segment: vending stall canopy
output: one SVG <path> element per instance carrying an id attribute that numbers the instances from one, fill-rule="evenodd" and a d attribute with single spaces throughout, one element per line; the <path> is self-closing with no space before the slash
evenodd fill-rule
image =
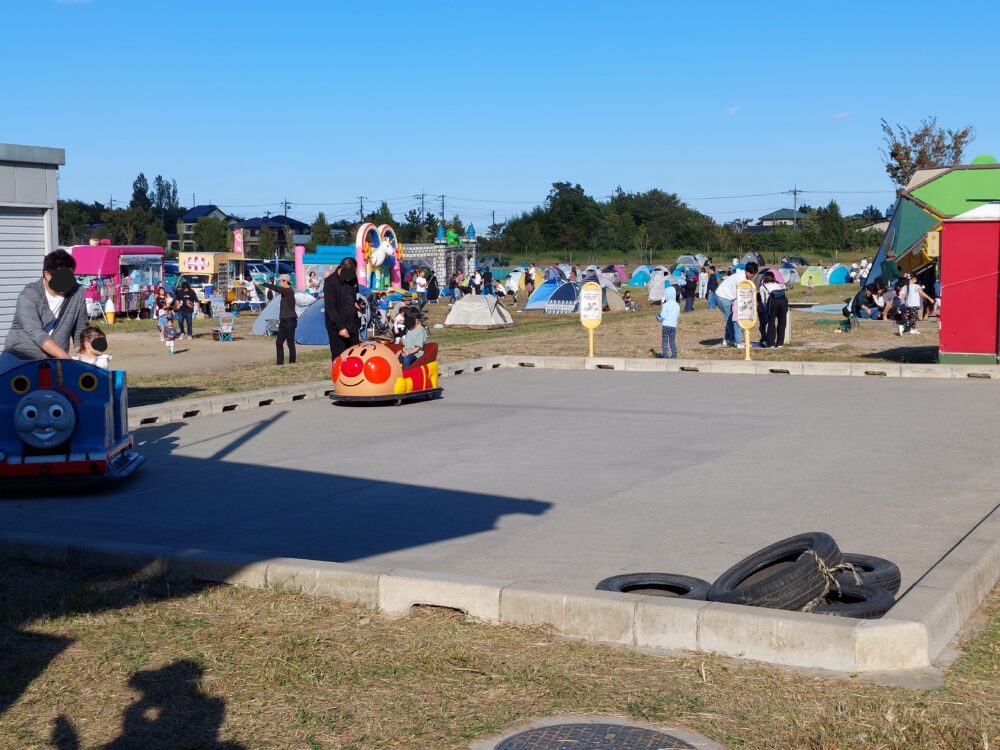
<path id="1" fill-rule="evenodd" d="M 163 280 L 164 249 L 157 246 L 116 246 L 107 244 L 73 246 L 70 251 L 76 261 L 76 276 L 85 288 L 96 278 L 103 302 L 110 298 L 119 313 L 137 312 L 143 309 L 147 297 Z"/>

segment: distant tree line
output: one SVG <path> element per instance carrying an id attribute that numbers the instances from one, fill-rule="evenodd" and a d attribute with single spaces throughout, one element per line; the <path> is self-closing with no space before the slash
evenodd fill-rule
<path id="1" fill-rule="evenodd" d="M 132 186 L 132 195 L 127 207 L 115 208 L 98 202 L 88 203 L 77 200 L 59 200 L 58 207 L 59 243 L 65 245 L 80 244 L 92 238 L 109 239 L 115 244 L 145 244 L 166 247 L 168 226 L 172 232 L 178 219 L 187 210 L 179 204 L 177 182 L 157 175 L 151 188 L 144 173 L 139 173 Z"/>

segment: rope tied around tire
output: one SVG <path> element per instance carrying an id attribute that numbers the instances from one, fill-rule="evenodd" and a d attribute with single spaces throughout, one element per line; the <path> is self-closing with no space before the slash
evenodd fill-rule
<path id="1" fill-rule="evenodd" d="M 802 607 L 800 611 L 809 613 L 830 594 L 830 590 L 835 589 L 839 595 L 841 586 L 835 574 L 842 571 L 848 571 L 852 574 L 857 585 L 862 585 L 863 581 L 860 569 L 856 566 L 847 562 L 842 562 L 832 566 L 827 565 L 814 550 L 809 549 L 802 556 L 811 556 L 816 563 L 818 571 L 824 580 L 824 586 L 822 592 L 815 598 Z"/>

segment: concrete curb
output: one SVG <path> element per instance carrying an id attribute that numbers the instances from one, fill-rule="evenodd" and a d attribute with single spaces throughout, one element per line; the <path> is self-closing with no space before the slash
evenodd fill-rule
<path id="1" fill-rule="evenodd" d="M 908 620 L 924 625 L 929 635 L 929 657 L 935 661 L 1000 579 L 1000 506 L 980 523 L 936 565 L 903 595 L 887 615 L 894 618 Z"/>
<path id="2" fill-rule="evenodd" d="M 807 375 L 842 377 L 962 379 L 1000 381 L 1000 364 L 983 366 L 840 362 L 760 361 L 685 359 L 668 360 L 640 358 L 588 357 L 558 357 L 527 355 L 499 355 L 439 364 L 439 375 L 444 378 L 462 375 L 487 373 L 500 368 L 523 368 L 565 370 L 604 370 L 640 372 L 693 373 L 764 375 Z M 252 391 L 173 401 L 129 408 L 129 429 L 141 427 L 183 421 L 198 417 L 327 397 L 332 391 L 332 384 L 325 380 Z"/>
<path id="3" fill-rule="evenodd" d="M 175 580 L 195 580 L 260 588 L 277 587 L 312 596 L 332 598 L 393 615 L 406 615 L 415 604 L 455 608 L 481 620 L 527 626 L 548 626 L 564 637 L 657 651 L 709 652 L 785 666 L 823 669 L 845 673 L 885 673 L 927 668 L 1000 578 L 1000 513 L 998 509 L 906 594 L 885 619 L 869 621 L 680 599 L 663 599 L 626 594 L 374 566 L 196 550 L 14 533 L 0 534 L 0 555 L 45 563 L 105 569 L 125 569 Z"/>

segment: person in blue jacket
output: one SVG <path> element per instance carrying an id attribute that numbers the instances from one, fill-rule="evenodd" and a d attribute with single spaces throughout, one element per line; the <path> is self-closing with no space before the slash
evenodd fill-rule
<path id="1" fill-rule="evenodd" d="M 662 358 L 677 358 L 676 331 L 680 314 L 680 306 L 676 298 L 677 288 L 673 285 L 668 285 L 665 289 L 664 299 L 661 305 L 661 310 L 657 317 L 661 324 L 661 344 Z"/>

